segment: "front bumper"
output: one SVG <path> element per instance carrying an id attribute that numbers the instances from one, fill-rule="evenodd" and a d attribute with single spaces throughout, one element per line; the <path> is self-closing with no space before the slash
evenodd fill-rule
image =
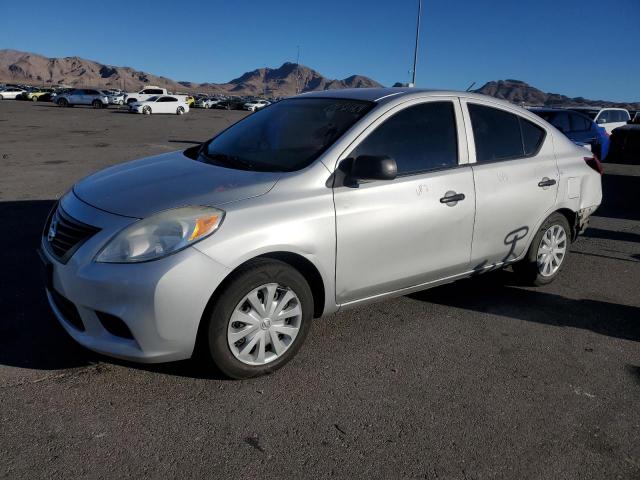
<path id="1" fill-rule="evenodd" d="M 64 328 L 77 342 L 94 351 L 123 359 L 149 363 L 186 359 L 192 355 L 201 318 L 212 293 L 230 271 L 193 247 L 156 261 L 134 264 L 103 264 L 92 262 L 95 256 L 110 237 L 136 219 L 106 213 L 87 205 L 70 193 L 62 199 L 60 204 L 67 214 L 79 221 L 101 228 L 99 232 L 84 243 L 65 264 L 59 263 L 47 249 L 43 237 L 42 250 L 47 260 L 52 264 L 47 295 L 53 312 Z M 101 319 L 101 314 L 113 315 L 123 322 L 131 333 L 130 337 L 115 335 L 109 331 Z M 60 297 L 76 308 L 78 318 L 67 318 L 69 308 L 61 308 Z"/>

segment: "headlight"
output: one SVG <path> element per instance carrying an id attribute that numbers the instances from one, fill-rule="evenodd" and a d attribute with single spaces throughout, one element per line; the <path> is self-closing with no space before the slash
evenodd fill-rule
<path id="1" fill-rule="evenodd" d="M 95 261 L 102 263 L 131 263 L 142 262 L 159 259 L 183 249 L 213 234 L 219 227 L 224 217 L 224 211 L 211 207 L 193 206 L 168 210 L 138 221 L 124 229 L 111 239 L 97 256 Z"/>

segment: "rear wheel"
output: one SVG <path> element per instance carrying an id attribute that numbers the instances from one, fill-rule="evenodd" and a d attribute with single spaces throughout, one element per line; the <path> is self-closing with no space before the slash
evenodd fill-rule
<path id="1" fill-rule="evenodd" d="M 96 109 L 102 108 L 103 105 L 101 101 L 97 100 L 94 100 L 92 103 L 93 108 Z"/>
<path id="2" fill-rule="evenodd" d="M 313 297 L 308 283 L 298 271 L 283 262 L 265 259 L 253 262 L 237 271 L 217 295 L 217 299 L 205 329 L 207 352 L 209 357 L 222 372 L 232 378 L 243 379 L 270 373 L 280 368 L 293 358 L 301 346 L 309 330 L 313 314 Z"/>
<path id="3" fill-rule="evenodd" d="M 0 100 L 4 100 L 4 98 L 1 94 L 0 96 Z"/>
<path id="4" fill-rule="evenodd" d="M 552 213 L 542 225 L 535 236 L 524 259 L 513 265 L 514 271 L 526 281 L 534 285 L 545 285 L 551 283 L 559 274 L 563 266 L 566 262 L 566 258 L 569 252 L 570 238 L 570 226 L 565 216 L 559 213 Z"/>
<path id="5" fill-rule="evenodd" d="M 36 102 L 38 101 L 38 97 L 36 96 L 32 96 L 31 100 L 33 101 L 31 102 Z"/>
<path id="6" fill-rule="evenodd" d="M 67 107 L 69 104 L 68 100 L 64 98 L 62 98 L 57 101 L 57 104 L 62 107 Z"/>
<path id="7" fill-rule="evenodd" d="M 184 107 L 180 106 L 177 109 L 176 114 L 178 115 L 182 115 L 186 112 L 185 111 Z"/>

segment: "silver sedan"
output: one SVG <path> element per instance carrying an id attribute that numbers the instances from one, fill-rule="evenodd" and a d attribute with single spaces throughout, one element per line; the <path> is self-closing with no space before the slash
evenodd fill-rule
<path id="1" fill-rule="evenodd" d="M 245 378 L 271 372 L 287 363 L 301 347 L 313 319 L 350 307 L 431 287 L 510 265 L 529 283 L 540 286 L 556 279 L 566 261 L 570 246 L 601 201 L 601 167 L 598 161 L 536 115 L 505 102 L 470 93 L 407 89 L 358 89 L 305 94 L 262 108 L 204 144 L 181 151 L 114 166 L 80 181 L 59 201 L 46 222 L 41 245 L 49 304 L 66 331 L 83 346 L 108 355 L 147 363 L 187 359 L 197 352 L 231 378 Z"/>

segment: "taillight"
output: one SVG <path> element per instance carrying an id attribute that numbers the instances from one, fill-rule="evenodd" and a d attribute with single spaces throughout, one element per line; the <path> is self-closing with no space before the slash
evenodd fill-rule
<path id="1" fill-rule="evenodd" d="M 597 172 L 601 175 L 603 175 L 604 171 L 602 165 L 600 161 L 597 157 L 593 156 L 595 157 L 584 157 L 584 160 L 588 166 Z"/>

